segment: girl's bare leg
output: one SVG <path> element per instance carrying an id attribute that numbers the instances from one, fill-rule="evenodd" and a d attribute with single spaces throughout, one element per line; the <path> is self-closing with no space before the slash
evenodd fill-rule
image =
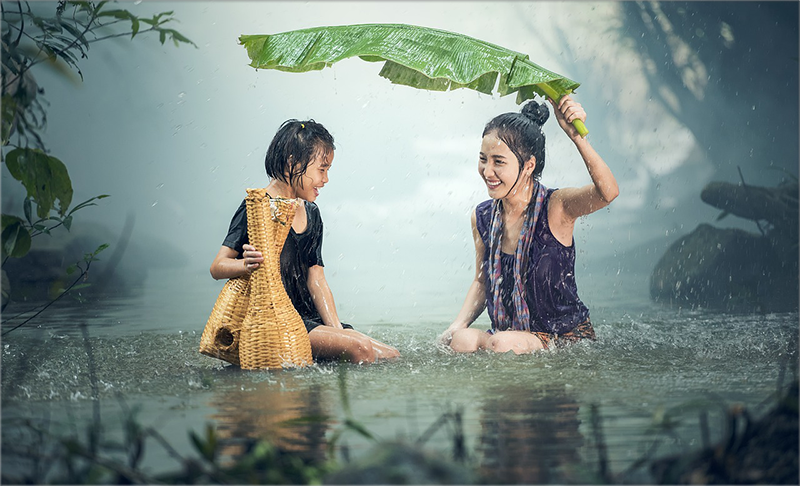
<path id="1" fill-rule="evenodd" d="M 342 357 L 352 363 L 373 363 L 378 356 L 371 339 L 360 333 L 324 326 L 318 326 L 308 333 L 314 359 L 338 359 Z"/>
<path id="2" fill-rule="evenodd" d="M 344 329 L 347 332 L 355 333 L 367 339 L 369 339 L 375 352 L 377 359 L 391 359 L 400 357 L 399 351 L 393 347 L 368 336 L 353 329 Z"/>
<path id="3" fill-rule="evenodd" d="M 369 338 L 375 351 L 377 359 L 392 359 L 399 358 L 400 354 L 398 350 L 391 346 L 376 340 L 372 338 Z"/>

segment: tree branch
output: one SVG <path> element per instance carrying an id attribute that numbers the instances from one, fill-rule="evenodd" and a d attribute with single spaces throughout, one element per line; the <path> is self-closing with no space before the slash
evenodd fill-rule
<path id="1" fill-rule="evenodd" d="M 67 288 L 59 295 L 54 299 L 48 303 L 40 310 L 30 317 L 18 325 L 6 331 L 2 332 L 1 336 L 5 336 L 9 333 L 21 327 L 35 318 L 43 312 L 62 297 L 68 293 L 76 284 L 88 274 L 89 268 L 91 264 L 91 259 L 87 264 L 86 268 L 71 285 Z M 18 317 L 24 313 L 14 316 Z"/>

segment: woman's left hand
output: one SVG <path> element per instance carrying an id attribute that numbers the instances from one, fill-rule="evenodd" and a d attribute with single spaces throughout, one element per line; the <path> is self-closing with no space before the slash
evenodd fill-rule
<path id="1" fill-rule="evenodd" d="M 569 95 L 565 95 L 561 99 L 557 106 L 555 101 L 549 98 L 548 99 L 553 107 L 555 115 L 560 126 L 571 139 L 575 140 L 581 137 L 577 130 L 572 124 L 574 120 L 578 119 L 585 122 L 588 117 L 581 104 L 573 100 Z"/>

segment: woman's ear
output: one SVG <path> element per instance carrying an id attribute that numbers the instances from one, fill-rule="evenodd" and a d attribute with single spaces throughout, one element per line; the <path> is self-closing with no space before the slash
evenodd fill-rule
<path id="1" fill-rule="evenodd" d="M 533 173 L 536 167 L 536 160 L 534 156 L 531 156 L 529 160 L 524 164 L 523 169 L 523 170 L 527 176 L 532 176 Z"/>

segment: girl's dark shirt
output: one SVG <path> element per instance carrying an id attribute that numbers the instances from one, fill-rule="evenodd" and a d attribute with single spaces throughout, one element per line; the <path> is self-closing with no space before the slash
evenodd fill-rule
<path id="1" fill-rule="evenodd" d="M 561 334 L 568 332 L 589 319 L 589 312 L 578 296 L 575 274 L 575 241 L 568 247 L 563 245 L 555 238 L 550 230 L 548 218 L 549 199 L 555 189 L 549 189 L 544 201 L 541 214 L 535 228 L 533 241 L 527 271 L 523 271 L 525 295 L 531 318 L 531 331 Z M 488 270 L 492 208 L 492 199 L 479 203 L 476 209 L 476 226 L 485 247 L 482 264 Z M 514 280 L 513 269 L 514 255 L 501 253 L 501 298 L 507 313 L 511 316 L 514 312 L 511 294 Z M 487 305 L 490 318 L 494 315 L 494 304 L 487 284 Z M 496 323 L 492 320 L 492 328 L 497 329 Z"/>
<path id="2" fill-rule="evenodd" d="M 321 322 L 321 318 L 314 304 L 307 286 L 308 270 L 313 265 L 324 266 L 321 253 L 323 230 L 323 225 L 320 213 L 316 204 L 312 202 L 304 202 L 308 222 L 306 230 L 299 234 L 291 229 L 282 250 L 280 260 L 280 269 L 283 285 L 296 310 L 304 320 L 317 320 Z M 246 205 L 244 199 L 231 220 L 228 233 L 222 245 L 233 249 L 238 253 L 237 258 L 242 258 L 243 244 L 248 244 Z"/>

